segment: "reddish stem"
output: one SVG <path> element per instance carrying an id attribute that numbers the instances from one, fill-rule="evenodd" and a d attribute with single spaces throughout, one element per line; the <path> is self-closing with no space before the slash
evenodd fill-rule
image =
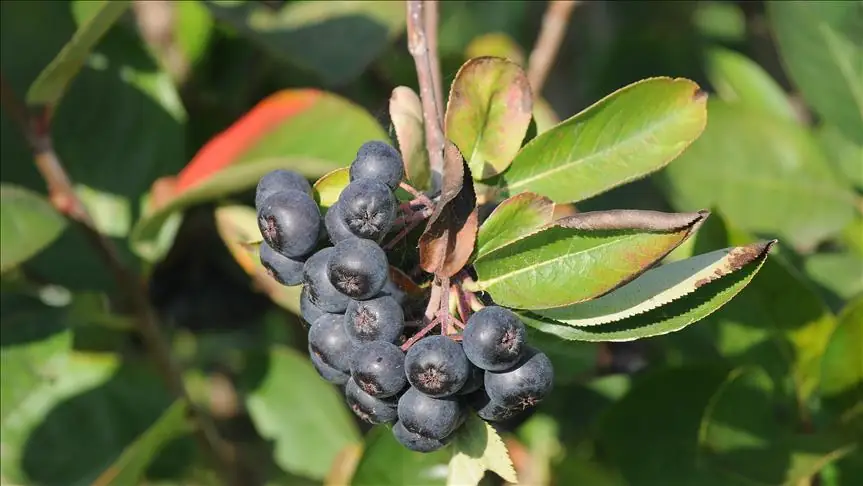
<path id="1" fill-rule="evenodd" d="M 452 287 L 456 293 L 458 298 L 457 301 L 459 314 L 461 318 L 465 322 L 467 322 L 469 318 L 471 313 L 470 309 L 470 305 L 466 291 L 463 290 L 460 284 L 457 283 L 452 285 Z"/>
<path id="2" fill-rule="evenodd" d="M 403 239 L 421 223 L 425 219 L 424 218 L 420 219 L 417 219 L 409 223 L 390 241 L 383 247 L 384 250 L 388 250 L 392 249 L 395 245 Z"/>
<path id="3" fill-rule="evenodd" d="M 401 347 L 401 351 L 407 351 L 414 343 L 422 338 L 426 335 L 435 327 L 440 323 L 438 319 L 434 318 L 430 323 L 420 330 L 413 336 L 404 343 Z"/>
<path id="4" fill-rule="evenodd" d="M 400 187 L 412 195 L 415 199 L 411 203 L 415 201 L 419 202 L 426 206 L 430 208 L 434 206 L 434 205 L 430 198 L 415 188 L 405 182 L 400 182 Z"/>
<path id="5" fill-rule="evenodd" d="M 450 291 L 449 278 L 445 277 L 440 279 L 439 285 L 441 290 L 440 304 L 438 317 L 441 319 L 441 335 L 450 335 L 450 321 L 451 315 L 449 311 L 449 295 Z"/>

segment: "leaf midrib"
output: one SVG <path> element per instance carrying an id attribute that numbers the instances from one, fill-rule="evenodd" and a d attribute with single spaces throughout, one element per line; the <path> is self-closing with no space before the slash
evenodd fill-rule
<path id="1" fill-rule="evenodd" d="M 619 143 L 611 145 L 601 150 L 580 158 L 575 159 L 546 171 L 530 177 L 520 180 L 509 185 L 510 190 L 523 186 L 537 180 L 546 178 L 556 173 L 567 170 L 573 167 L 588 163 L 595 159 L 604 157 L 609 153 L 623 146 L 628 148 L 630 145 L 660 130 L 671 123 L 671 121 L 684 116 L 683 112 L 691 106 L 687 106 L 680 110 L 674 110 L 673 114 L 662 118 L 657 122 L 649 125 L 649 128 L 639 130 Z"/>

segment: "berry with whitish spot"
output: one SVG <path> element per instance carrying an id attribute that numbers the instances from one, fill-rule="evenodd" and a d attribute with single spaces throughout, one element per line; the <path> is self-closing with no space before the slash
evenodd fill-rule
<path id="1" fill-rule="evenodd" d="M 378 241 L 390 230 L 396 218 L 398 202 L 388 186 L 382 182 L 371 179 L 359 179 L 350 183 L 342 192 L 338 200 L 341 218 L 352 233 L 358 237 Z"/>
<path id="2" fill-rule="evenodd" d="M 318 207 L 309 195 L 295 190 L 289 190 L 271 194 L 263 200 L 257 214 L 258 227 L 265 242 L 278 252 L 285 256 L 294 258 L 303 257 L 312 252 L 317 244 L 322 222 Z"/>
<path id="3" fill-rule="evenodd" d="M 462 349 L 461 345 L 445 336 L 436 335 L 425 337 L 412 345 L 406 354 L 405 367 L 409 383 L 419 391 L 431 397 L 444 397 L 455 393 L 464 386 L 468 377 L 470 364 Z"/>
<path id="4" fill-rule="evenodd" d="M 386 255 L 379 245 L 370 240 L 358 238 L 349 238 L 336 244 L 327 264 L 327 274 L 332 285 L 342 293 L 356 300 L 365 300 L 377 295 L 383 288 L 388 278 L 388 263 Z"/>
<path id="5" fill-rule="evenodd" d="M 380 295 L 372 299 L 363 301 L 350 301 L 345 314 L 345 327 L 349 338 L 357 344 L 375 341 L 396 342 L 404 331 L 404 314 L 402 308 L 393 297 L 386 295 Z"/>
<path id="6" fill-rule="evenodd" d="M 351 376 L 360 388 L 373 397 L 382 398 L 394 396 L 403 390 L 408 383 L 404 371 L 404 352 L 397 346 L 391 343 L 382 341 L 375 341 L 356 347 L 351 364 Z"/>
<path id="7" fill-rule="evenodd" d="M 392 398 L 377 398 L 370 395 L 363 391 L 352 378 L 347 381 L 345 388 L 345 395 L 347 403 L 353 412 L 362 420 L 368 423 L 373 424 L 392 423 L 398 419 L 397 408 L 397 401 Z"/>

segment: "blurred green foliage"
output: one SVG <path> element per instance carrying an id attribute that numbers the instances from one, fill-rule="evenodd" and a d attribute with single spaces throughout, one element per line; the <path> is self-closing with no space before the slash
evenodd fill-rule
<path id="1" fill-rule="evenodd" d="M 533 416 L 500 427 L 523 484 L 657 485 L 818 484 L 837 486 L 863 484 L 863 145 L 863 3 L 856 1 L 764 2 L 621 2 L 583 2 L 576 9 L 543 96 L 559 119 L 566 119 L 622 86 L 653 76 L 688 77 L 709 93 L 707 127 L 701 136 L 663 171 L 576 204 L 580 210 L 632 208 L 687 211 L 709 208 L 714 216 L 669 261 L 766 238 L 778 238 L 780 251 L 765 262 L 759 276 L 724 308 L 681 332 L 628 343 L 572 343 L 530 329 L 556 366 L 557 388 Z M 120 259 L 141 275 L 180 362 L 194 403 L 215 418 L 219 431 L 234 448 L 245 484 L 445 484 L 449 454 L 416 455 L 397 445 L 389 432 L 353 421 L 334 388 L 317 378 L 306 355 L 305 334 L 296 313 L 297 291 L 261 289 L 251 272 L 254 257 L 231 243 L 249 227 L 247 211 L 258 176 L 275 166 L 290 166 L 313 179 L 349 163 L 359 142 L 393 132 L 388 118 L 389 96 L 396 85 L 417 86 L 413 61 L 406 49 L 403 2 L 135 2 L 124 7 L 89 1 L 51 2 L 0 1 L 0 63 L 4 94 L 50 108 L 52 144 L 100 231 L 117 244 Z M 29 146 L 5 100 L 0 116 L 0 237 L 1 479 L 2 484 L 217 484 L 214 474 L 192 439 L 182 404 L 173 400 L 147 358 L 109 269 L 78 226 L 64 221 L 52 207 Z M 509 1 L 441 1 L 439 50 L 446 87 L 469 53 L 530 51 L 541 25 L 545 2 Z M 241 150 L 237 163 L 157 208 L 157 180 L 178 176 L 201 147 L 273 93 L 311 88 L 322 95 L 312 108 L 280 121 L 275 131 Z M 471 42 L 488 33 L 505 40 L 486 48 Z M 490 471 L 481 484 L 501 484 Z"/>

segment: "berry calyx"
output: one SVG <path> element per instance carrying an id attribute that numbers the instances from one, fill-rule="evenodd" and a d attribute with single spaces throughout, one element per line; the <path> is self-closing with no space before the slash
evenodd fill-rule
<path id="1" fill-rule="evenodd" d="M 373 299 L 362 301 L 350 301 L 345 314 L 345 327 L 349 338 L 357 344 L 375 341 L 396 342 L 404 331 L 404 314 L 401 306 L 392 296 L 381 294 Z"/>
<path id="2" fill-rule="evenodd" d="M 338 200 L 341 218 L 352 233 L 358 237 L 378 241 L 390 230 L 396 218 L 397 200 L 387 185 L 382 182 L 371 179 L 359 179 L 350 183 L 343 191 Z"/>
<path id="3" fill-rule="evenodd" d="M 461 345 L 444 336 L 430 336 L 422 339 L 413 344 L 406 354 L 405 367 L 409 383 L 419 391 L 431 397 L 444 397 L 456 393 L 467 381 L 469 370 L 469 362 L 462 349 Z"/>
<path id="4" fill-rule="evenodd" d="M 491 400 L 505 407 L 520 410 L 525 410 L 535 406 L 552 390 L 554 377 L 552 363 L 546 355 L 531 347 L 527 347 L 519 363 L 510 370 L 499 372 L 486 371 L 484 380 L 485 390 Z"/>
<path id="5" fill-rule="evenodd" d="M 349 238 L 336 244 L 327 264 L 327 274 L 332 285 L 342 293 L 354 299 L 361 300 L 369 299 L 379 293 L 384 286 L 388 278 L 388 264 L 386 255 L 379 245 L 370 240 L 358 238 Z"/>
<path id="6" fill-rule="evenodd" d="M 475 365 L 485 370 L 496 371 L 504 371 L 515 365 L 521 356 L 522 350 L 525 345 L 525 327 L 516 314 L 509 310 L 499 306 L 488 306 L 473 314 L 468 320 L 463 336 L 463 343 L 464 351 L 470 361 Z"/>

